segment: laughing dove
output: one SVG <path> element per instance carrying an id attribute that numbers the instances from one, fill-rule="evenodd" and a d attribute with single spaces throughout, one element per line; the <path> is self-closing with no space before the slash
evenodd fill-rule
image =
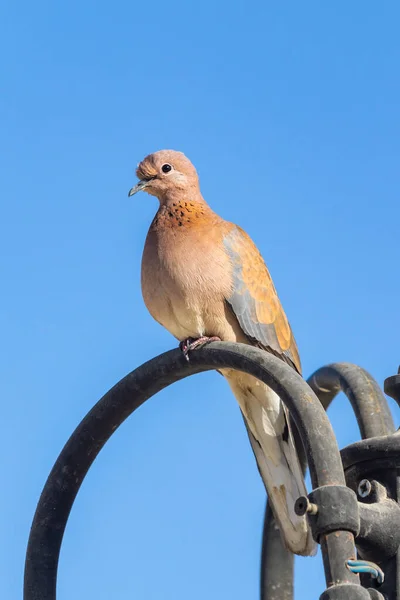
<path id="1" fill-rule="evenodd" d="M 256 346 L 279 357 L 299 373 L 301 369 L 296 343 L 267 268 L 258 250 L 248 235 L 239 227 L 224 220 L 212 211 L 201 195 L 197 173 L 190 161 L 180 152 L 165 150 L 147 156 L 137 167 L 138 184 L 130 190 L 129 197 L 141 190 L 157 197 L 160 204 L 148 232 L 143 255 L 141 281 L 144 301 L 151 315 L 181 342 L 181 347 L 186 354 L 202 342 L 218 339 L 231 342 L 240 342 Z M 294 554 L 309 555 L 314 554 L 315 546 L 306 518 L 295 515 L 294 505 L 297 498 L 307 493 L 295 448 L 286 409 L 275 392 L 254 377 L 231 369 L 221 370 L 238 402 L 244 417 L 257 463 L 285 544 Z"/>

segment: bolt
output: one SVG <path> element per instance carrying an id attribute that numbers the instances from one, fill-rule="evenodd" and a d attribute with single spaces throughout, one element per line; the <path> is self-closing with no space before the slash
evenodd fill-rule
<path id="1" fill-rule="evenodd" d="M 365 498 L 369 496 L 372 490 L 372 486 L 370 481 L 366 479 L 364 479 L 360 481 L 360 482 L 357 490 L 358 494 L 361 498 Z"/>
<path id="2" fill-rule="evenodd" d="M 307 513 L 314 515 L 318 512 L 318 506 L 315 504 L 310 502 L 306 496 L 302 496 L 297 499 L 294 507 L 295 513 L 299 516 L 303 516 Z"/>

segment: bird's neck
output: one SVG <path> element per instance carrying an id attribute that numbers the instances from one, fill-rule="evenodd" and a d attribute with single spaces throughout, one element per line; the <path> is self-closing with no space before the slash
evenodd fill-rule
<path id="1" fill-rule="evenodd" d="M 180 194 L 172 194 L 167 197 L 160 200 L 160 206 L 156 214 L 150 227 L 150 231 L 159 231 L 172 228 L 183 231 L 189 227 L 200 224 L 205 219 L 214 213 L 202 197 L 200 193 L 196 194 Z"/>
<path id="2" fill-rule="evenodd" d="M 201 194 L 200 190 L 196 187 L 187 187 L 180 189 L 175 188 L 166 191 L 159 200 L 160 202 L 160 207 L 165 206 L 169 207 L 175 205 L 179 203 L 186 203 L 190 202 L 199 205 L 207 205 Z"/>

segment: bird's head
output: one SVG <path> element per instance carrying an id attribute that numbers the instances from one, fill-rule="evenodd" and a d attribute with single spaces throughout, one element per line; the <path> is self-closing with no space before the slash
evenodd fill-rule
<path id="1" fill-rule="evenodd" d="M 183 153 L 171 150 L 162 150 L 149 155 L 140 162 L 137 168 L 136 174 L 140 181 L 129 191 L 129 197 L 142 190 L 157 197 L 161 201 L 174 191 L 185 192 L 198 188 L 198 178 L 196 170 L 190 161 Z"/>

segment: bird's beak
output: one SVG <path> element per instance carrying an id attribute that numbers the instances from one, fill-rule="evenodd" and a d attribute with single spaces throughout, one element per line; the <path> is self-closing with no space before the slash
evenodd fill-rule
<path id="1" fill-rule="evenodd" d="M 133 195 L 140 191 L 144 190 L 148 185 L 154 178 L 153 177 L 148 179 L 144 179 L 140 180 L 130 191 L 129 190 L 128 197 L 134 196 Z"/>

